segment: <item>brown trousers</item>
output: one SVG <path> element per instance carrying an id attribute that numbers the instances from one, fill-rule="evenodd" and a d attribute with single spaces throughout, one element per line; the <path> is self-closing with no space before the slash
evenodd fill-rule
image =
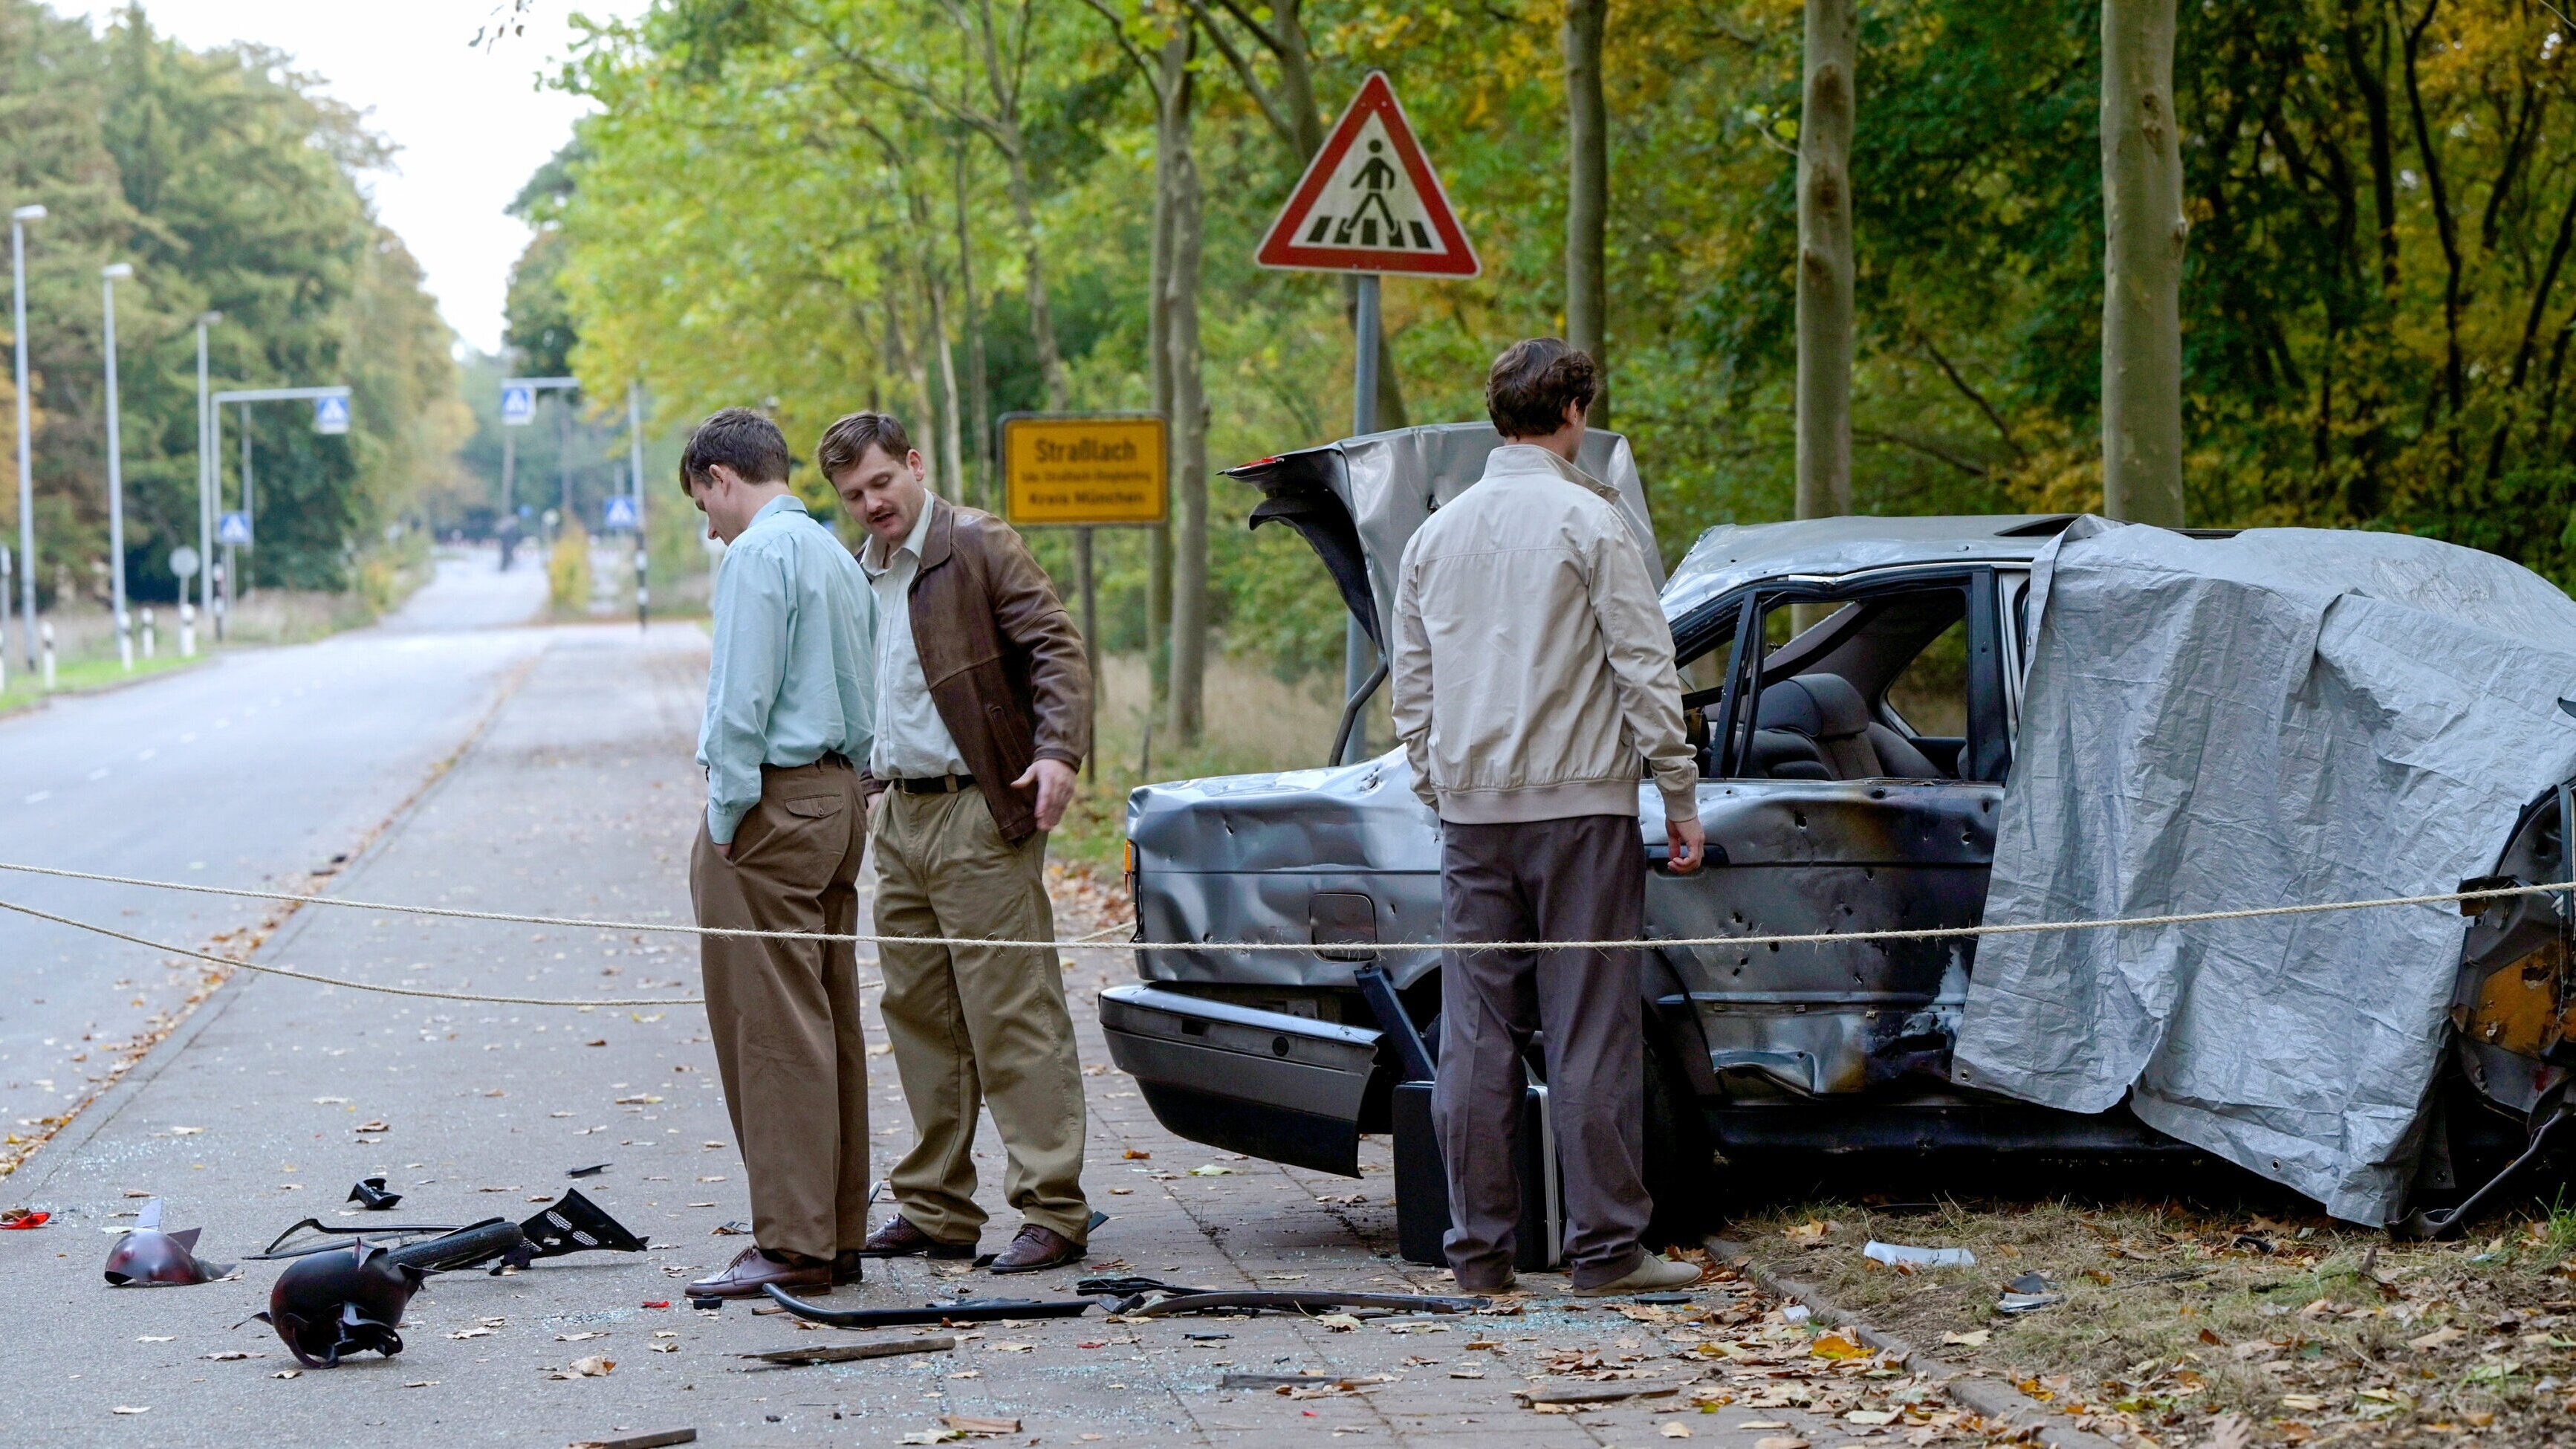
<path id="1" fill-rule="evenodd" d="M 748 1175 L 755 1241 L 763 1250 L 827 1259 L 866 1240 L 869 1179 L 865 1056 L 853 944 L 702 936 L 700 950 L 709 1025 L 728 1110 Z M 702 822 L 693 848 L 690 877 L 696 920 L 703 926 L 851 935 L 857 932 L 856 890 L 867 820 L 856 774 L 845 761 L 791 768 L 764 767 L 762 799 L 743 817 L 728 860 L 716 850 Z"/>
<path id="2" fill-rule="evenodd" d="M 1453 1225 L 1443 1245 L 1461 1291 L 1498 1287 L 1511 1270 L 1520 1202 L 1512 1147 L 1525 1087 L 1521 1048 L 1542 1027 L 1549 1105 L 1562 1175 L 1567 1270 L 1578 1288 L 1612 1281 L 1635 1269 L 1652 1206 L 1642 1181 L 1643 1069 L 1642 1013 L 1632 952 L 1570 950 L 1445 952 L 1434 1117 L 1449 1189 Z M 1454 942 L 1638 939 L 1643 917 L 1644 854 L 1634 816 L 1586 816 L 1532 823 L 1443 825 L 1443 937 Z"/>
<path id="3" fill-rule="evenodd" d="M 972 1156 L 979 1108 L 989 1108 L 1005 1149 L 1004 1200 L 1026 1220 L 1079 1243 L 1087 1242 L 1090 1211 L 1080 1184 L 1086 1126 L 1083 1089 L 1058 955 L 1053 948 L 881 944 L 883 1021 L 916 1131 L 916 1142 L 889 1177 L 903 1216 L 928 1235 L 947 1243 L 975 1242 L 988 1215 L 974 1200 L 979 1178 Z M 1054 926 L 1043 877 L 1046 835 L 1036 831 L 1015 845 L 1004 840 L 978 788 L 946 794 L 887 793 L 877 811 L 875 922 L 880 935 L 1051 940 Z"/>

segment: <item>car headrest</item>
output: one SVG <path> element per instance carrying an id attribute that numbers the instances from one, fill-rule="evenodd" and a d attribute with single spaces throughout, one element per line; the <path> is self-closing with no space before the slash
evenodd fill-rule
<path id="1" fill-rule="evenodd" d="M 1770 685 L 1758 698 L 1756 728 L 1792 730 L 1814 739 L 1838 738 L 1861 734 L 1870 722 L 1866 704 L 1858 690 L 1839 675 L 1809 673 Z"/>

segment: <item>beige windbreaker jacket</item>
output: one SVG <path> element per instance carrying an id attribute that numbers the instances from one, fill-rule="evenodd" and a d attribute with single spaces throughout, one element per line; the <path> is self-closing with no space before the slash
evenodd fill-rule
<path id="1" fill-rule="evenodd" d="M 1608 488 L 1544 447 L 1508 443 L 1492 452 L 1482 479 L 1436 512 L 1410 539 L 1398 570 L 1391 666 L 1393 722 L 1412 766 L 1416 790 L 1447 822 L 1467 824 L 1529 822 L 1589 815 L 1634 815 L 1641 756 L 1672 812 L 1694 814 L 1697 770 L 1685 733 L 1672 640 L 1640 548 Z"/>

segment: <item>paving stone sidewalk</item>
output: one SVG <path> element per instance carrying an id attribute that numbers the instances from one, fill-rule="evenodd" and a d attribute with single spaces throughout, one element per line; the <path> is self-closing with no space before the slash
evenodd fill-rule
<path id="1" fill-rule="evenodd" d="M 955 1350 L 793 1370 L 754 1369 L 738 1354 L 909 1335 L 810 1329 L 741 1304 L 695 1313 L 678 1290 L 748 1241 L 716 1232 L 749 1212 L 699 1007 L 547 1009 L 401 998 L 243 974 L 3 1188 L 7 1200 L 57 1212 L 44 1230 L 0 1234 L 0 1336 L 12 1347 L 1 1444 L 564 1444 L 683 1427 L 720 1445 L 937 1443 L 950 1414 L 1019 1422 L 999 1443 L 1639 1445 L 1679 1436 L 1735 1444 L 1892 1445 L 1910 1421 L 1867 1422 L 1904 1375 L 1821 1358 L 1746 1285 L 1715 1285 L 1685 1311 L 1581 1302 L 1543 1274 L 1508 1315 L 1328 1323 L 1287 1317 L 1109 1322 L 1101 1315 L 958 1330 Z M 649 921 L 686 920 L 685 848 L 703 794 L 689 757 L 706 662 L 696 631 L 561 630 L 482 739 L 345 873 L 333 893 L 355 898 Z M 1227 1157 L 1166 1134 L 1108 1059 L 1096 1026 L 1096 991 L 1134 971 L 1126 952 L 1067 953 L 1091 1101 L 1088 1184 L 1108 1213 L 1084 1272 L 1134 1272 L 1197 1285 L 1447 1291 L 1437 1272 L 1397 1262 L 1386 1151 L 1373 1143 L 1358 1182 Z M 438 1223 L 527 1214 L 573 1185 L 654 1241 L 646 1255 L 581 1254 L 508 1276 L 441 1276 L 411 1303 L 402 1354 L 301 1373 L 255 1312 L 278 1268 L 253 1262 L 238 1281 L 183 1289 L 109 1290 L 99 1273 L 113 1231 L 148 1193 L 165 1199 L 169 1227 L 204 1226 L 207 1257 L 238 1259 L 301 1218 L 366 1223 L 343 1199 L 354 1180 L 381 1172 L 405 1198 L 391 1220 Z M 685 937 L 483 923 L 307 906 L 269 942 L 262 959 L 396 985 L 579 998 L 695 995 L 695 948 Z M 881 1265 L 834 1306 L 917 1304 L 957 1292 L 1064 1295 L 1081 1273 L 994 1280 L 916 1261 Z M 1514 1399 L 1514 1388 L 1606 1386 L 1639 1378 L 1677 1392 L 1576 1413 L 1537 1413 Z M 879 1176 L 910 1134 L 890 1060 L 877 1054 L 871 1092 Z M 1227 1371 L 1378 1380 L 1335 1391 L 1223 1390 Z M 986 1201 L 997 1204 L 1001 1151 L 985 1123 Z M 1000 1210 L 985 1246 L 998 1247 L 1017 1223 Z M 592 1358 L 615 1363 L 604 1377 L 570 1373 Z M 131 948 L 101 944 L 100 970 Z M 1702 1308 L 1738 1322 L 1685 1321 Z M 1692 1393 L 1730 1400 L 1702 1413 Z"/>

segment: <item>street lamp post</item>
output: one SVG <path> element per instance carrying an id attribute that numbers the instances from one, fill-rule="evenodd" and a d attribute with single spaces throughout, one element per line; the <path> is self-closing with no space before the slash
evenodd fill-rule
<path id="1" fill-rule="evenodd" d="M 209 402 L 208 328 L 222 320 L 222 312 L 209 310 L 196 319 L 198 418 L 198 454 L 199 570 L 197 574 L 197 604 L 200 615 L 210 612 L 210 597 L 207 586 L 211 574 L 213 525 L 215 504 L 212 481 L 215 465 L 211 445 L 212 427 Z M 186 582 L 181 582 L 184 603 Z"/>
<path id="2" fill-rule="evenodd" d="M 127 609 L 121 479 L 121 444 L 119 428 L 119 399 L 114 301 L 114 284 L 133 275 L 131 264 L 115 263 L 102 268 L 106 402 L 107 461 L 113 618 L 121 666 L 128 673 L 133 669 L 133 646 L 127 618 Z"/>
<path id="3" fill-rule="evenodd" d="M 24 275 L 24 225 L 47 217 L 42 204 L 17 207 L 11 214 L 13 273 L 13 330 L 15 361 L 16 451 L 20 537 L 18 562 L 20 578 L 24 654 L 29 671 L 36 669 L 36 577 L 32 496 L 29 384 Z"/>

